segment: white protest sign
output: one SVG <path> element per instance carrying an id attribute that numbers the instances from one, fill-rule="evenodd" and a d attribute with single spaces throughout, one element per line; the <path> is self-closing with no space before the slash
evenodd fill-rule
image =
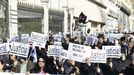
<path id="1" fill-rule="evenodd" d="M 29 34 L 21 34 L 21 42 L 24 43 L 24 44 L 29 42 Z"/>
<path id="2" fill-rule="evenodd" d="M 66 50 L 61 50 L 58 57 L 66 59 L 68 59 L 67 55 L 68 53 L 68 51 Z"/>
<path id="3" fill-rule="evenodd" d="M 0 55 L 4 55 L 8 53 L 9 49 L 9 44 L 5 43 L 1 44 L 0 45 Z"/>
<path id="4" fill-rule="evenodd" d="M 88 58 L 86 57 L 90 57 L 90 52 L 91 54 L 90 50 L 91 51 L 90 49 L 92 49 L 88 46 L 81 45 L 77 44 L 69 43 L 68 53 L 68 57 L 67 55 L 68 59 L 70 59 L 80 62 L 86 62 L 84 61 Z"/>
<path id="5" fill-rule="evenodd" d="M 62 47 L 60 46 L 49 45 L 48 47 L 48 51 L 47 55 L 50 56 L 59 56 L 60 50 L 61 52 Z"/>
<path id="6" fill-rule="evenodd" d="M 67 55 L 68 53 L 68 51 L 63 49 L 61 46 L 59 46 L 49 45 L 48 48 L 48 56 L 60 57 L 61 58 L 68 59 Z"/>
<path id="7" fill-rule="evenodd" d="M 106 63 L 107 58 L 106 51 L 107 50 L 97 50 L 93 49 L 91 50 L 91 54 L 90 61 L 93 63 Z"/>
<path id="8" fill-rule="evenodd" d="M 30 45 L 21 43 L 17 43 L 13 42 L 15 43 L 11 43 L 11 51 L 10 49 L 9 54 L 12 54 L 17 56 L 26 57 L 28 56 L 29 48 L 29 46 Z"/>
<path id="9" fill-rule="evenodd" d="M 108 37 L 110 42 L 113 42 L 115 38 L 117 39 L 121 39 L 119 38 L 123 37 L 123 34 L 105 34 L 107 35 L 104 35 Z"/>
<path id="10" fill-rule="evenodd" d="M 55 42 L 56 41 L 60 42 L 62 40 L 63 36 L 61 34 L 58 34 L 54 35 Z"/>
<path id="11" fill-rule="evenodd" d="M 42 46 L 40 47 L 45 48 L 46 40 L 47 42 L 47 37 L 43 34 L 35 32 L 32 32 L 31 34 L 30 41 L 32 41 L 35 47 L 36 46 Z"/>
<path id="12" fill-rule="evenodd" d="M 105 50 L 106 50 L 107 56 L 109 58 L 120 58 L 121 48 L 120 46 L 102 46 L 102 49 Z"/>
<path id="13" fill-rule="evenodd" d="M 43 34 L 35 32 L 32 32 L 31 34 L 30 41 L 42 43 L 43 43 L 47 40 L 45 38 L 47 37 Z"/>
<path id="14" fill-rule="evenodd" d="M 57 46 L 62 46 L 62 42 L 56 42 L 55 40 L 54 45 Z"/>

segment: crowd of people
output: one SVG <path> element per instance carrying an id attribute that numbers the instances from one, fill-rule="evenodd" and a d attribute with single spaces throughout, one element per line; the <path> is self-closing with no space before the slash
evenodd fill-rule
<path id="1" fill-rule="evenodd" d="M 24 73 L 28 74 L 32 73 L 43 74 L 52 74 L 78 75 L 134 75 L 134 38 L 129 35 L 130 34 L 125 34 L 119 39 L 115 38 L 113 41 L 109 41 L 109 38 L 103 34 L 98 34 L 94 36 L 94 40 L 89 41 L 93 43 L 89 43 L 88 36 L 92 36 L 92 34 L 90 34 L 90 30 L 88 30 L 88 32 L 87 36 L 83 36 L 79 35 L 77 37 L 73 37 L 73 39 L 70 34 L 68 34 L 61 40 L 62 44 L 62 47 L 66 50 L 68 50 L 68 47 L 70 42 L 72 43 L 84 45 L 89 46 L 93 49 L 99 49 L 101 50 L 103 45 L 114 46 L 114 45 L 119 46 L 121 46 L 121 51 L 120 58 L 107 58 L 107 63 L 92 63 L 91 64 L 90 59 L 87 58 L 85 63 L 78 62 L 70 59 L 63 59 L 56 57 L 51 56 L 47 56 L 48 46 L 50 45 L 54 45 L 55 40 L 56 41 L 53 36 L 54 35 L 50 35 L 49 38 L 46 43 L 45 48 L 37 47 L 37 46 L 35 47 L 37 56 L 37 62 L 34 62 L 35 57 L 30 56 L 30 53 L 32 53 L 32 47 L 33 47 L 32 43 L 29 43 L 30 47 L 29 53 L 27 58 L 15 56 L 16 55 L 6 55 L 6 61 L 4 57 L 4 59 L 0 59 L 0 72 L 5 72 L 20 73 Z M 3 56 L 5 55 L 1 55 L 1 57 Z"/>

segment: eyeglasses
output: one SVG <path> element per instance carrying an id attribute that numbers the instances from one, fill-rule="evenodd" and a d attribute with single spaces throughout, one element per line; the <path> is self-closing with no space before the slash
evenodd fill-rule
<path id="1" fill-rule="evenodd" d="M 37 61 L 39 62 L 43 62 L 44 64 L 44 61 Z"/>

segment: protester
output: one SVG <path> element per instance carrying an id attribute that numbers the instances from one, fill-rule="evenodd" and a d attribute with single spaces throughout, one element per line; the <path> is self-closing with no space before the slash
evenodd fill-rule
<path id="1" fill-rule="evenodd" d="M 126 57 L 126 55 L 125 50 L 122 50 L 120 59 L 115 59 L 113 63 L 114 66 L 116 71 L 119 73 L 117 74 L 121 74 L 125 71 L 126 67 L 130 64 L 130 62 Z"/>
<path id="2" fill-rule="evenodd" d="M 0 60 L 0 72 L 4 72 L 4 65 L 5 65 L 3 60 Z"/>
<path id="3" fill-rule="evenodd" d="M 102 70 L 104 75 L 118 75 L 118 73 L 115 69 L 113 65 L 113 61 L 112 58 L 108 58 L 107 61 L 107 63 L 105 64 L 100 64 L 100 66 Z"/>
<path id="4" fill-rule="evenodd" d="M 27 65 L 26 58 L 22 57 L 20 57 L 20 73 L 26 73 Z"/>
<path id="5" fill-rule="evenodd" d="M 12 60 L 11 69 L 10 70 L 11 72 L 20 73 L 20 67 L 21 69 L 20 64 L 19 61 L 18 63 L 17 56 L 15 55 L 10 55 L 10 59 Z"/>
<path id="6" fill-rule="evenodd" d="M 131 56 L 131 64 L 125 69 L 124 74 L 127 75 L 133 75 L 134 73 L 134 52 Z"/>
<path id="7" fill-rule="evenodd" d="M 99 67 L 95 67 L 95 65 L 93 63 L 92 65 L 89 58 L 87 58 L 86 61 L 86 63 L 82 63 L 81 66 L 80 71 L 80 75 L 103 75 L 103 74 L 100 69 Z"/>
<path id="8" fill-rule="evenodd" d="M 70 75 L 76 75 L 77 73 L 77 68 L 75 66 L 75 61 L 71 60 L 67 60 L 64 62 L 64 66 L 63 64 L 65 74 Z"/>
<path id="9" fill-rule="evenodd" d="M 48 72 L 45 66 L 45 60 L 43 58 L 39 58 L 37 64 L 35 66 L 30 72 L 31 73 L 44 74 L 48 74 Z"/>

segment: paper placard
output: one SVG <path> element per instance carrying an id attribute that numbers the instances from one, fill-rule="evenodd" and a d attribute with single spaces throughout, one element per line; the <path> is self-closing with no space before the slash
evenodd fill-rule
<path id="1" fill-rule="evenodd" d="M 18 43 L 14 43 L 16 42 L 12 43 L 11 44 L 11 48 L 9 52 L 9 54 L 12 54 L 17 56 L 26 57 L 28 56 L 29 49 L 29 45 L 28 44 Z"/>
<path id="2" fill-rule="evenodd" d="M 77 44 L 69 43 L 68 54 L 68 58 L 79 62 L 83 62 L 84 63 L 87 58 L 90 57 L 91 49 L 89 46 L 86 46 Z"/>
<path id="3" fill-rule="evenodd" d="M 91 51 L 91 55 L 90 59 L 92 63 L 106 63 L 107 58 L 106 51 L 107 50 L 100 50 L 92 49 Z"/>
<path id="4" fill-rule="evenodd" d="M 121 48 L 120 46 L 102 46 L 102 49 L 105 50 L 106 50 L 107 56 L 109 58 L 120 58 Z"/>

